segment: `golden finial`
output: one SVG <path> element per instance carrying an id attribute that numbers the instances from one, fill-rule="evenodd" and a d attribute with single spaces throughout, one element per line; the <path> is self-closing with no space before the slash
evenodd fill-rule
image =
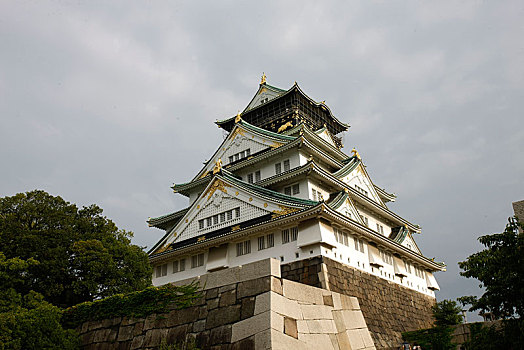
<path id="1" fill-rule="evenodd" d="M 327 102 L 324 100 L 320 102 L 322 103 L 320 104 L 325 104 Z"/>
<path id="2" fill-rule="evenodd" d="M 215 174 L 221 171 L 222 165 L 222 161 L 220 157 L 217 162 L 216 162 L 214 167 L 213 170 L 213 174 Z"/>
<path id="3" fill-rule="evenodd" d="M 351 152 L 353 153 L 353 156 L 355 156 L 359 159 L 361 159 L 361 158 L 358 152 L 354 147 Z"/>
<path id="4" fill-rule="evenodd" d="M 261 78 L 261 83 L 260 83 L 261 85 L 266 83 L 266 80 L 267 78 L 264 72 L 263 73 L 263 74 Z"/>
<path id="5" fill-rule="evenodd" d="M 242 120 L 241 118 L 241 114 L 238 110 L 238 112 L 235 119 L 235 123 L 237 123 L 241 121 Z"/>

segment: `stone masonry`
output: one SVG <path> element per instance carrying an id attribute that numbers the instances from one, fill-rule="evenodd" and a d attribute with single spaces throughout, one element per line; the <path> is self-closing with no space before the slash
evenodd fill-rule
<path id="1" fill-rule="evenodd" d="M 194 339 L 199 349 L 227 350 L 265 349 L 326 349 L 331 350 L 354 349 L 376 349 L 361 311 L 357 298 L 281 278 L 280 262 L 272 258 L 261 261 L 202 275 L 197 279 L 203 291 L 203 296 L 194 306 L 181 310 L 171 309 L 163 313 L 135 319 L 128 317 L 86 322 L 78 330 L 81 335 L 84 349 L 90 350 L 95 349 L 156 349 L 164 341 L 170 345 Z M 188 280 L 176 283 L 181 285 L 192 281 Z"/>
<path id="2" fill-rule="evenodd" d="M 326 289 L 358 298 L 363 315 L 377 349 L 397 349 L 402 342 L 401 332 L 433 327 L 433 322 L 431 306 L 435 304 L 435 299 L 394 283 L 324 257 L 316 257 L 306 260 L 282 265 L 282 278 L 291 280 Z"/>

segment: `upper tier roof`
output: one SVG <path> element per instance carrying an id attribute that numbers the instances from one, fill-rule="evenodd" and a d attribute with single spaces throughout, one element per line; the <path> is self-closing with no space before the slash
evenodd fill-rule
<path id="1" fill-rule="evenodd" d="M 248 105 L 240 115 L 245 120 L 251 124 L 272 131 L 276 131 L 287 123 L 287 127 L 296 125 L 301 122 L 308 124 L 308 126 L 315 130 L 325 127 L 334 135 L 347 130 L 350 126 L 338 120 L 332 113 L 327 105 L 322 102 L 316 102 L 308 96 L 301 90 L 296 82 L 288 91 L 270 85 L 264 82 L 260 85 L 256 93 Z M 218 126 L 228 131 L 232 130 L 234 126 L 236 117 L 232 117 L 224 120 L 216 121 Z"/>

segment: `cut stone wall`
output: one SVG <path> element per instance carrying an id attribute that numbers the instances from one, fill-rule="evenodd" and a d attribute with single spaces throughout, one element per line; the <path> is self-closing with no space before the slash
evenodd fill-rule
<path id="1" fill-rule="evenodd" d="M 402 342 L 401 332 L 433 327 L 433 320 L 431 308 L 435 303 L 435 299 L 431 297 L 370 274 L 342 264 L 325 257 L 316 257 L 309 259 L 280 266 L 282 278 L 288 279 L 318 287 L 323 287 L 332 291 L 358 298 L 363 315 L 377 349 L 397 349 Z"/>
<path id="2" fill-rule="evenodd" d="M 357 298 L 280 278 L 280 262 L 272 258 L 261 261 L 203 275 L 197 279 L 203 291 L 203 297 L 192 307 L 181 310 L 172 309 L 160 314 L 154 314 L 144 318 L 118 318 L 87 322 L 77 329 L 81 335 L 84 349 L 92 350 L 115 349 L 155 349 L 164 341 L 170 345 L 194 339 L 200 349 L 226 350 L 263 349 L 309 349 L 313 350 L 376 349 L 360 308 Z M 186 284 L 193 280 L 185 280 L 176 284 Z"/>

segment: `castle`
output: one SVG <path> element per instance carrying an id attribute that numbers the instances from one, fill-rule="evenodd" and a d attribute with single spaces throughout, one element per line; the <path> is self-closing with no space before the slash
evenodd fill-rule
<path id="1" fill-rule="evenodd" d="M 336 118 L 324 102 L 316 102 L 305 94 L 296 83 L 287 91 L 267 84 L 265 74 L 255 95 L 243 111 L 228 119 L 215 122 L 228 133 L 221 145 L 190 182 L 172 185 L 173 191 L 189 198 L 188 208 L 148 220 L 149 225 L 165 231 L 165 235 L 149 251 L 150 261 L 154 268 L 153 285 L 160 285 L 204 275 L 209 272 L 240 266 L 269 258 L 280 260 L 283 278 L 358 297 L 367 323 L 377 348 L 393 347 L 400 331 L 431 326 L 430 308 L 435 299 L 434 291 L 440 289 L 433 273 L 445 270 L 445 265 L 423 256 L 413 237 L 421 232 L 420 227 L 388 209 L 387 204 L 397 197 L 373 183 L 357 150 L 353 149 L 350 156 L 344 153 L 340 135 L 350 127 Z M 390 322 L 389 329 L 382 329 Z"/>

